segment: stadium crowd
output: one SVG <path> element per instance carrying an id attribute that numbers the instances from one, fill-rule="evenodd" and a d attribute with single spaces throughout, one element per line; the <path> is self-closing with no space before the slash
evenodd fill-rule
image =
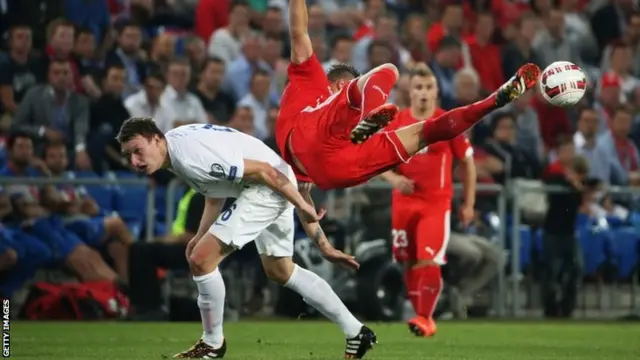
<path id="1" fill-rule="evenodd" d="M 286 0 L 0 0 L 0 30 L 6 41 L 0 60 L 0 177 L 80 177 L 88 174 L 126 176 L 131 171 L 114 138 L 123 121 L 132 116 L 153 117 L 163 131 L 188 123 L 208 123 L 229 126 L 259 138 L 276 150 L 274 131 L 280 97 L 287 80 L 288 48 Z M 333 64 L 349 62 L 362 72 L 391 61 L 404 72 L 420 61 L 428 64 L 438 79 L 442 109 L 448 109 L 471 103 L 496 90 L 521 65 L 530 61 L 544 67 L 557 60 L 573 61 L 588 73 L 589 91 L 580 106 L 568 110 L 549 106 L 536 91 L 529 93 L 474 128 L 469 135 L 474 148 L 480 182 L 504 184 L 512 178 L 544 179 L 572 164 L 577 153 L 587 159 L 588 176 L 603 184 L 640 185 L 640 51 L 640 16 L 631 0 L 513 0 L 474 1 L 400 0 L 325 0 L 309 2 L 309 30 L 316 53 L 328 68 Z M 0 293 L 8 297 L 41 267 L 66 266 L 83 281 L 111 280 L 124 287 L 132 281 L 129 271 L 131 247 L 142 232 L 131 224 L 144 218 L 95 197 L 87 187 L 72 185 L 37 186 L 0 182 L 0 283 Z M 195 223 L 182 220 L 177 233 L 167 229 L 146 229 L 165 243 L 185 244 Z M 590 199 L 579 206 L 585 213 L 625 211 L 605 197 Z M 402 108 L 408 105 L 408 77 L 402 74 L 390 100 Z M 172 176 L 166 173 L 152 178 L 153 185 L 162 190 Z M 155 272 L 136 271 L 146 276 Z M 183 255 L 175 248 L 170 253 Z"/>

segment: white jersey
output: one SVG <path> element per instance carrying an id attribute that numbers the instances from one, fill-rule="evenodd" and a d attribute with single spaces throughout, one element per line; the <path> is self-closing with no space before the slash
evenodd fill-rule
<path id="1" fill-rule="evenodd" d="M 294 221 L 293 206 L 284 197 L 263 185 L 243 180 L 245 159 L 267 163 L 287 176 L 297 188 L 295 176 L 290 166 L 263 142 L 258 139 L 227 127 L 207 124 L 192 124 L 178 127 L 165 134 L 172 171 L 183 179 L 192 188 L 209 198 L 236 198 L 235 202 L 219 215 L 209 232 L 222 242 L 236 248 L 240 248 L 255 239 L 259 254 L 281 257 L 291 256 L 293 252 Z"/>
<path id="2" fill-rule="evenodd" d="M 227 127 L 208 124 L 192 124 L 178 127 L 169 131 L 165 135 L 173 172 L 181 177 L 195 190 L 210 198 L 234 198 L 239 196 L 243 189 L 249 186 L 257 186 L 243 182 L 244 168 L 244 159 L 259 161 L 269 164 L 289 177 L 293 174 L 291 167 L 271 149 L 260 140 L 251 136 Z"/>

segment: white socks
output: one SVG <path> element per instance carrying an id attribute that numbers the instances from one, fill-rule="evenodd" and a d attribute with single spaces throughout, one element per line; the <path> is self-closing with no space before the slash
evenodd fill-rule
<path id="1" fill-rule="evenodd" d="M 215 348 L 219 348 L 223 344 L 224 338 L 222 325 L 226 290 L 222 276 L 219 270 L 217 269 L 210 273 L 199 276 L 193 276 L 193 280 L 197 283 L 199 294 L 197 301 L 200 311 L 203 329 L 202 340 L 207 344 Z"/>
<path id="2" fill-rule="evenodd" d="M 363 324 L 356 319 L 350 311 L 349 311 L 326 281 L 314 273 L 295 265 L 295 266 L 290 278 L 284 286 L 295 291 L 303 297 L 304 301 L 319 311 L 325 316 L 335 323 L 339 325 L 347 338 L 352 338 L 358 335 Z"/>

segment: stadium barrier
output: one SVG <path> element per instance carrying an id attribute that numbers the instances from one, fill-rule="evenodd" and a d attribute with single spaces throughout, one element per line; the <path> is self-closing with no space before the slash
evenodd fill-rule
<path id="1" fill-rule="evenodd" d="M 73 185 L 96 186 L 102 186 L 106 187 L 111 186 L 123 188 L 129 186 L 146 186 L 146 196 L 145 227 L 146 241 L 151 243 L 154 239 L 155 213 L 155 192 L 148 179 L 144 178 L 79 178 L 75 179 L 57 178 L 36 178 L 14 177 L 0 177 L 0 185 L 6 186 L 17 185 L 30 185 L 34 186 L 57 185 Z M 93 192 L 89 189 L 89 195 Z M 118 209 L 109 209 L 116 211 Z"/>

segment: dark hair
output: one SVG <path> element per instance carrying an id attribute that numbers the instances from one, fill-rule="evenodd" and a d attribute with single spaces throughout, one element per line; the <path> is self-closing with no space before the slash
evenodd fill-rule
<path id="1" fill-rule="evenodd" d="M 157 135 L 161 138 L 164 138 L 164 134 L 157 126 L 154 120 L 150 117 L 133 117 L 124 121 L 115 139 L 121 144 L 127 142 L 139 135 L 147 139 L 151 139 L 152 137 Z"/>
<path id="2" fill-rule="evenodd" d="M 338 44 L 343 41 L 353 43 L 354 41 L 352 37 L 346 34 L 338 34 L 331 39 L 331 49 L 335 49 Z"/>
<path id="3" fill-rule="evenodd" d="M 79 27 L 75 35 L 75 36 L 77 40 L 80 36 L 81 35 L 89 35 L 94 36 L 94 34 L 92 30 L 90 28 L 86 27 L 82 26 L 84 27 Z"/>
<path id="4" fill-rule="evenodd" d="M 158 71 L 154 71 L 146 75 L 145 81 L 148 79 L 154 79 L 161 82 L 161 83 L 166 84 L 166 79 L 164 75 L 160 72 Z"/>
<path id="5" fill-rule="evenodd" d="M 66 150 L 66 146 L 64 142 L 62 141 L 56 141 L 50 142 L 52 141 L 46 141 L 43 146 L 43 150 L 42 154 L 46 157 L 48 150 L 53 148 L 62 147 Z"/>
<path id="6" fill-rule="evenodd" d="M 70 64 L 69 60 L 65 59 L 51 59 L 49 63 L 48 70 L 50 70 L 53 65 L 59 65 Z"/>
<path id="7" fill-rule="evenodd" d="M 337 81 L 343 79 L 347 79 L 356 78 L 360 75 L 358 71 L 351 65 L 347 64 L 336 64 L 331 66 L 331 67 L 327 74 L 328 80 L 331 82 Z"/>
<path id="8" fill-rule="evenodd" d="M 633 115 L 633 111 L 632 110 L 628 105 L 624 104 L 617 106 L 614 110 L 613 114 L 614 116 L 621 112 L 629 115 Z"/>
<path id="9" fill-rule="evenodd" d="M 18 130 L 11 132 L 8 138 L 6 144 L 8 150 L 11 151 L 17 139 L 22 138 L 26 138 L 32 141 L 34 141 L 33 140 L 30 134 L 24 131 Z"/>
<path id="10" fill-rule="evenodd" d="M 378 47 L 383 47 L 387 49 L 392 53 L 393 53 L 393 49 L 391 45 L 387 42 L 382 40 L 374 40 L 369 43 L 369 44 L 367 48 L 367 55 L 370 56 L 375 48 Z"/>
<path id="11" fill-rule="evenodd" d="M 578 121 L 582 118 L 583 114 L 587 112 L 595 112 L 595 109 L 591 107 L 587 106 L 583 106 L 578 109 L 577 116 Z"/>
<path id="12" fill-rule="evenodd" d="M 516 119 L 515 115 L 513 113 L 506 111 L 499 111 L 492 116 L 491 121 L 491 131 L 493 134 L 496 130 L 499 124 L 506 119 L 507 119 L 513 123 L 515 123 Z"/>
<path id="13" fill-rule="evenodd" d="M 205 61 L 202 67 L 202 70 L 207 69 L 209 65 L 216 64 L 222 65 L 223 67 L 227 67 L 224 65 L 226 65 L 224 61 L 221 58 L 217 57 L 208 57 Z"/>
<path id="14" fill-rule="evenodd" d="M 116 27 L 116 29 L 119 35 L 126 29 L 129 28 L 134 28 L 140 30 L 141 30 L 141 25 L 136 22 L 129 20 L 119 23 Z"/>
<path id="15" fill-rule="evenodd" d="M 259 68 L 258 68 L 254 70 L 251 77 L 251 82 L 253 82 L 253 80 L 259 76 L 262 76 L 270 78 L 270 76 L 269 72 L 263 69 Z"/>
<path id="16" fill-rule="evenodd" d="M 559 135 L 556 139 L 556 148 L 564 147 L 565 146 L 574 144 L 573 139 L 571 136 L 567 135 Z"/>
<path id="17" fill-rule="evenodd" d="M 167 68 L 167 69 L 173 65 L 185 66 L 191 68 L 191 64 L 189 60 L 185 57 L 175 57 L 170 60 L 168 65 Z"/>
<path id="18" fill-rule="evenodd" d="M 589 172 L 589 165 L 588 160 L 581 156 L 577 156 L 572 159 L 571 163 L 571 167 L 577 174 L 582 175 L 587 175 Z"/>
<path id="19" fill-rule="evenodd" d="M 229 12 L 232 12 L 237 7 L 241 7 L 250 8 L 249 4 L 247 1 L 241 0 L 235 0 L 233 1 L 232 1 L 229 8 Z"/>

